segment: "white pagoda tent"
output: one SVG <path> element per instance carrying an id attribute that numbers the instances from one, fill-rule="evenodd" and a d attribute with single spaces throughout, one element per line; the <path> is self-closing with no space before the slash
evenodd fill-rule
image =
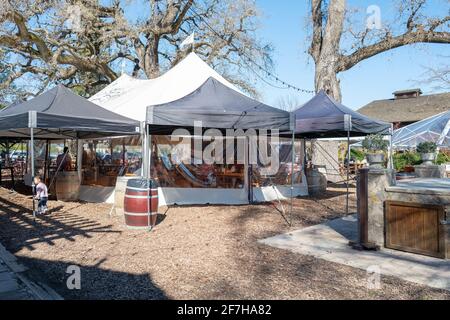
<path id="1" fill-rule="evenodd" d="M 393 147 L 397 149 L 409 149 L 416 148 L 419 143 L 428 141 L 435 142 L 439 148 L 450 148 L 450 110 L 430 117 L 399 129 L 395 130 L 393 136 Z"/>
<path id="2" fill-rule="evenodd" d="M 89 100 L 109 110 L 132 119 L 140 121 L 145 121 L 147 106 L 163 104 L 177 100 L 191 93 L 197 89 L 211 77 L 217 80 L 223 84 L 237 91 L 238 89 L 209 66 L 198 56 L 194 53 L 190 53 L 189 55 L 164 74 L 157 78 L 151 79 L 138 79 L 124 74 L 102 90 L 90 98 Z"/>

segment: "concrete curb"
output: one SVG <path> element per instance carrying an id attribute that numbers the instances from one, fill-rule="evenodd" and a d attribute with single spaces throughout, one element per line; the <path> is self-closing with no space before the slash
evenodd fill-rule
<path id="1" fill-rule="evenodd" d="M 18 262 L 17 258 L 12 254 L 0 243 L 0 259 L 10 270 L 27 288 L 32 295 L 38 300 L 64 300 L 58 293 L 48 286 L 40 282 L 35 282 L 28 278 L 25 274 L 28 268 Z"/>

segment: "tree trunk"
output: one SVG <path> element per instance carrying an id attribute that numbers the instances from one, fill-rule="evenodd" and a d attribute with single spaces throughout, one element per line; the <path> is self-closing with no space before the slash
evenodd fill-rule
<path id="1" fill-rule="evenodd" d="M 309 51 L 313 58 L 315 63 L 315 88 L 316 92 L 323 90 L 337 101 L 341 102 L 341 94 L 339 81 L 337 77 L 337 69 L 340 56 L 340 43 L 343 30 L 343 25 L 345 10 L 345 0 L 331 0 L 329 3 L 326 26 L 324 28 L 323 23 L 322 0 L 313 0 L 312 4 L 313 34 L 313 40 Z"/>
<path id="2" fill-rule="evenodd" d="M 145 67 L 144 69 L 147 77 L 150 79 L 156 78 L 160 76 L 159 52 L 159 45 L 160 37 L 156 35 L 152 35 L 148 40 L 149 44 L 146 51 L 145 58 Z"/>
<path id="3" fill-rule="evenodd" d="M 341 102 L 341 95 L 340 82 L 337 77 L 336 67 L 336 63 L 334 61 L 330 61 L 332 57 L 323 57 L 316 63 L 315 74 L 315 88 L 316 92 L 323 90 L 337 101 Z"/>

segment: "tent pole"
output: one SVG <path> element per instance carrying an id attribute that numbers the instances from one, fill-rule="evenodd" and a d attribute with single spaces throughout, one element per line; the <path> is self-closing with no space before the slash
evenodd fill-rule
<path id="1" fill-rule="evenodd" d="M 250 164 L 250 139 L 248 135 L 245 135 L 244 138 L 245 139 L 244 144 L 245 144 L 244 151 L 245 155 L 244 156 L 244 173 L 245 171 L 244 182 L 246 187 L 247 195 L 247 199 L 250 205 L 251 204 L 253 203 L 253 192 L 252 177 L 251 172 L 252 168 Z M 237 143 L 239 143 L 238 139 L 237 141 L 236 139 Z"/>
<path id="2" fill-rule="evenodd" d="M 141 154 L 142 158 L 141 171 L 141 175 L 142 177 L 146 177 L 147 176 L 146 172 L 147 158 L 147 142 L 146 127 L 142 121 L 141 126 Z"/>
<path id="3" fill-rule="evenodd" d="M 46 182 L 48 174 L 47 176 L 48 161 L 50 149 L 49 142 L 49 140 L 46 140 L 46 146 L 45 153 L 44 166 L 43 175 L 44 173 L 43 179 L 44 183 L 48 183 Z"/>
<path id="4" fill-rule="evenodd" d="M 83 158 L 82 160 L 83 154 L 83 142 L 82 140 L 80 144 L 80 141 L 77 137 L 76 141 L 77 149 L 77 157 L 76 161 L 77 165 L 77 172 L 79 179 L 81 185 L 82 177 L 82 164 Z"/>
<path id="5" fill-rule="evenodd" d="M 307 140 L 305 139 L 303 139 L 303 160 L 302 158 L 303 162 L 303 169 L 306 175 L 307 158 L 307 154 L 306 150 L 307 152 L 306 144 Z"/>
<path id="6" fill-rule="evenodd" d="M 151 171 L 152 159 L 152 135 L 149 134 L 147 137 L 148 145 L 148 168 L 147 175 L 148 179 L 151 179 L 152 177 Z"/>
<path id="7" fill-rule="evenodd" d="M 294 180 L 294 172 L 295 152 L 295 132 L 293 129 L 292 134 L 292 146 L 291 171 L 291 191 L 290 216 L 290 220 L 289 224 L 292 225 L 293 208 Z"/>
<path id="8" fill-rule="evenodd" d="M 35 173 L 34 146 L 34 128 L 32 127 L 30 127 L 30 145 L 31 161 L 31 165 L 32 193 L 33 204 L 32 206 L 33 214 L 33 218 L 37 217 L 36 216 L 35 205 L 35 186 L 34 179 Z"/>
<path id="9" fill-rule="evenodd" d="M 147 187 L 148 197 L 149 199 L 151 195 L 151 172 L 152 146 L 152 142 L 151 135 L 149 134 L 147 135 L 148 149 L 148 158 L 147 179 L 148 183 Z M 151 224 L 151 214 L 152 216 L 151 208 L 150 204 L 151 200 L 147 201 L 148 211 L 148 223 L 149 231 L 151 231 L 153 226 Z"/>
<path id="10" fill-rule="evenodd" d="M 392 170 L 393 168 L 393 124 L 391 124 L 389 139 L 389 164 L 388 168 Z"/>
<path id="11" fill-rule="evenodd" d="M 141 136 L 141 177 L 145 177 L 145 173 L 146 155 L 146 138 L 144 133 L 142 133 Z"/>
<path id="12" fill-rule="evenodd" d="M 350 132 L 352 129 L 352 118 L 350 114 L 345 114 L 344 117 L 344 128 L 346 129 L 347 133 L 347 170 L 346 187 L 347 191 L 346 198 L 346 213 L 348 216 L 349 210 L 349 188 L 350 168 L 350 152 L 351 154 L 350 145 Z"/>
<path id="13" fill-rule="evenodd" d="M 347 142 L 348 146 L 347 151 L 347 172 L 346 187 L 347 191 L 346 200 L 346 215 L 348 215 L 349 207 L 349 178 L 350 160 L 350 130 L 348 130 L 347 133 Z"/>
<path id="14" fill-rule="evenodd" d="M 248 202 L 249 202 L 249 184 L 248 177 L 249 179 L 248 168 L 247 149 L 247 139 L 245 138 L 244 145 L 245 145 L 244 150 L 244 192 L 246 193 Z M 240 142 L 238 135 L 233 142 L 233 146 L 235 154 L 237 154 L 237 146 Z M 238 155 L 236 160 L 232 160 L 234 161 L 232 162 L 236 161 L 237 164 L 240 156 Z"/>

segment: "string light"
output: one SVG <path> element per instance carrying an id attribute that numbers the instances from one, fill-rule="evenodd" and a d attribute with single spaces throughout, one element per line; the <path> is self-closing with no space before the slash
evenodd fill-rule
<path id="1" fill-rule="evenodd" d="M 243 58 L 244 62 L 251 71 L 260 79 L 267 84 L 275 88 L 280 89 L 291 89 L 299 92 L 311 94 L 315 94 L 315 91 L 311 90 L 304 89 L 297 87 L 282 80 L 277 76 L 265 68 L 255 61 L 239 48 L 230 41 L 230 45 L 237 51 L 239 52 L 241 57 Z M 200 18 L 211 31 L 218 37 L 225 41 L 228 41 L 213 28 L 202 16 L 197 13 L 195 9 L 191 6 L 189 10 Z M 268 78 L 271 78 L 285 87 L 277 86 L 271 83 L 270 83 L 254 70 L 249 64 L 249 63 L 254 65 L 261 71 L 265 73 Z"/>

